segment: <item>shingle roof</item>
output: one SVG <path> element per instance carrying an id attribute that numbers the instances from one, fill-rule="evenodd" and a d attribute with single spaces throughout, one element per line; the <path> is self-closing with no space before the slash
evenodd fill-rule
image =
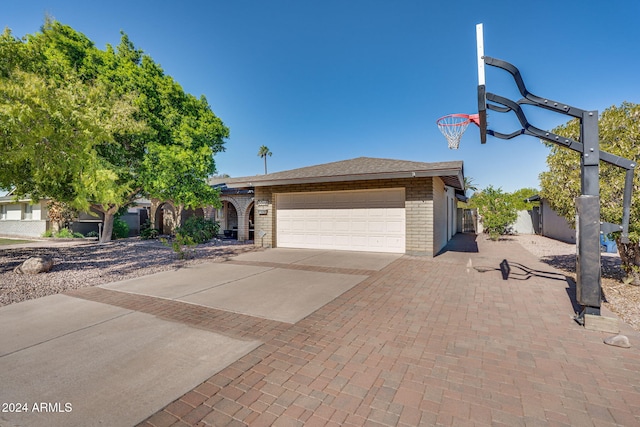
<path id="1" fill-rule="evenodd" d="M 363 157 L 352 159 L 261 175 L 236 178 L 228 178 L 224 180 L 228 187 L 283 185 L 287 184 L 321 182 L 332 182 L 358 180 L 405 178 L 433 176 L 440 176 L 448 186 L 458 189 L 463 189 L 463 161 L 437 162 L 430 163 L 390 159 Z"/>

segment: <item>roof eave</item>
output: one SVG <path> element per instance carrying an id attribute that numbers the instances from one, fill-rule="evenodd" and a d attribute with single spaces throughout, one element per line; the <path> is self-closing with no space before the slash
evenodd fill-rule
<path id="1" fill-rule="evenodd" d="M 453 168 L 451 169 L 421 170 L 411 171 L 401 171 L 365 174 L 334 175 L 330 176 L 308 177 L 288 178 L 280 178 L 264 179 L 264 177 L 258 176 L 233 182 L 227 182 L 228 188 L 235 188 L 251 186 L 256 187 L 298 184 L 323 183 L 330 182 L 356 181 L 369 180 L 394 179 L 404 179 L 439 176 L 457 176 L 462 183 L 462 172 L 460 168 Z"/>

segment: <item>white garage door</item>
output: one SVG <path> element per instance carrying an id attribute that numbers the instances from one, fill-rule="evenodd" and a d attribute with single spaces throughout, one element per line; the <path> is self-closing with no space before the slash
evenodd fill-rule
<path id="1" fill-rule="evenodd" d="M 405 197 L 404 188 L 352 191 L 293 193 L 277 193 L 277 246 L 293 248 L 309 248 L 400 253 L 405 253 Z"/>

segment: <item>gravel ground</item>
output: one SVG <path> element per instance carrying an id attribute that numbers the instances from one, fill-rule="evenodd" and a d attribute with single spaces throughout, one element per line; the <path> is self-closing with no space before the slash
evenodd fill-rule
<path id="1" fill-rule="evenodd" d="M 602 281 L 603 305 L 616 314 L 626 323 L 635 329 L 640 331 L 640 286 L 628 285 L 621 282 L 625 275 L 621 267 L 619 254 L 602 253 Z M 544 262 L 566 273 L 567 276 L 575 280 L 575 257 L 576 251 L 575 244 L 570 244 L 536 235 L 508 236 L 514 239 L 525 248 Z"/>
<path id="2" fill-rule="evenodd" d="M 187 260 L 178 260 L 174 252 L 158 241 L 131 238 L 119 240 L 102 245 L 95 243 L 39 243 L 13 248 L 0 247 L 0 306 L 24 301 L 83 287 L 99 285 L 163 271 L 179 269 L 191 264 L 224 259 L 239 253 L 257 250 L 252 244 L 240 244 L 218 241 L 197 246 L 194 258 Z M 14 268 L 31 256 L 47 255 L 53 257 L 54 267 L 49 273 L 34 275 L 13 273 Z"/>

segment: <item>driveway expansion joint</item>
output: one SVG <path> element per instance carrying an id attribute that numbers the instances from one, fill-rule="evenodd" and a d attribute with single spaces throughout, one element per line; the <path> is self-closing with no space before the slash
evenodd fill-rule
<path id="1" fill-rule="evenodd" d="M 380 272 L 376 270 L 359 269 L 341 268 L 317 266 L 287 263 L 264 262 L 258 261 L 249 261 L 230 260 L 223 263 L 234 265 L 246 265 L 294 270 L 327 273 L 370 276 Z"/>

